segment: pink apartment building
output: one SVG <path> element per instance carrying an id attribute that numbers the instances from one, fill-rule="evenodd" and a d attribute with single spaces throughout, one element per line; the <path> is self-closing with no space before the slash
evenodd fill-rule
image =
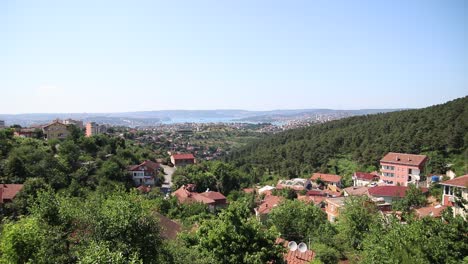
<path id="1" fill-rule="evenodd" d="M 391 152 L 386 155 L 380 160 L 381 169 L 381 174 L 380 179 L 386 183 L 393 185 L 399 185 L 406 186 L 410 183 L 417 183 L 420 179 L 420 175 L 424 168 L 425 164 L 428 160 L 427 156 L 423 155 L 408 154 L 402 153 L 395 153 Z"/>

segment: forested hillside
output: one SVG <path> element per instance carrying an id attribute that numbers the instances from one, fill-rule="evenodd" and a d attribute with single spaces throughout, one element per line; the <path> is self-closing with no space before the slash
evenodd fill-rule
<path id="1" fill-rule="evenodd" d="M 232 153 L 227 159 L 248 172 L 261 175 L 265 173 L 278 174 L 291 177 L 302 175 L 317 171 L 340 173 L 347 167 L 364 170 L 371 170 L 375 169 L 383 155 L 388 152 L 425 153 L 431 158 L 427 172 L 442 173 L 446 163 L 453 163 L 452 167 L 459 174 L 467 173 L 468 153 L 466 148 L 468 141 L 468 97 L 464 97 L 439 105 L 432 106 L 428 108 L 354 117 L 330 122 L 301 129 L 287 131 L 264 138 Z"/>

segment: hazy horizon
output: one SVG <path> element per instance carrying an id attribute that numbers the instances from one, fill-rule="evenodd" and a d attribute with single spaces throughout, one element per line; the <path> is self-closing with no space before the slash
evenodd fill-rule
<path id="1" fill-rule="evenodd" d="M 238 1 L 234 2 L 206 1 L 80 1 L 0 1 L 0 33 L 3 39 L 0 43 L 0 114 L 37 113 L 106 113 L 173 110 L 238 109 L 254 111 L 280 109 L 387 109 L 420 108 L 449 101 L 468 95 L 468 80 L 467 5 L 463 0 L 445 1 L 427 0 L 382 2 L 378 1 Z"/>

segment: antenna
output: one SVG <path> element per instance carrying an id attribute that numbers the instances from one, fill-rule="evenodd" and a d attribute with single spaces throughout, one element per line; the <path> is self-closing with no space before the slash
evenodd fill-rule
<path id="1" fill-rule="evenodd" d="M 307 245 L 305 243 L 301 242 L 298 246 L 298 250 L 302 253 L 306 252 L 307 250 Z"/>
<path id="2" fill-rule="evenodd" d="M 298 246 L 296 242 L 295 241 L 291 241 L 288 243 L 288 247 L 290 251 L 296 251 L 298 248 Z"/>

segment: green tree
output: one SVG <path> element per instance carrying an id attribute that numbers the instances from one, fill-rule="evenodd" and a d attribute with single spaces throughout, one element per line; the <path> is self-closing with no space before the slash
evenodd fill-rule
<path id="1" fill-rule="evenodd" d="M 222 263 L 265 263 L 269 261 L 277 261 L 274 263 L 281 263 L 283 258 L 282 254 L 284 250 L 282 246 L 275 243 L 276 236 L 272 231 L 264 230 L 256 219 L 251 217 L 251 213 L 246 203 L 234 202 L 215 219 L 209 220 L 202 223 L 196 234 L 197 247 L 203 252 L 211 252 L 215 259 Z"/>
<path id="2" fill-rule="evenodd" d="M 371 227 L 379 223 L 379 215 L 377 214 L 377 210 L 374 204 L 366 197 L 360 197 L 350 196 L 345 202 L 344 210 L 343 208 L 338 219 L 338 223 L 337 227 L 339 232 L 338 235 L 338 240 L 349 250 L 362 250 L 362 241 Z"/>
<path id="3" fill-rule="evenodd" d="M 318 207 L 312 204 L 307 204 L 301 201 L 295 200 L 287 200 L 271 210 L 269 217 L 269 223 L 275 226 L 280 233 L 282 237 L 288 240 L 301 241 L 308 242 L 310 239 L 314 241 L 320 241 L 322 235 L 321 231 L 327 227 L 324 226 L 329 225 L 329 223 L 326 218 L 326 214 Z"/>

